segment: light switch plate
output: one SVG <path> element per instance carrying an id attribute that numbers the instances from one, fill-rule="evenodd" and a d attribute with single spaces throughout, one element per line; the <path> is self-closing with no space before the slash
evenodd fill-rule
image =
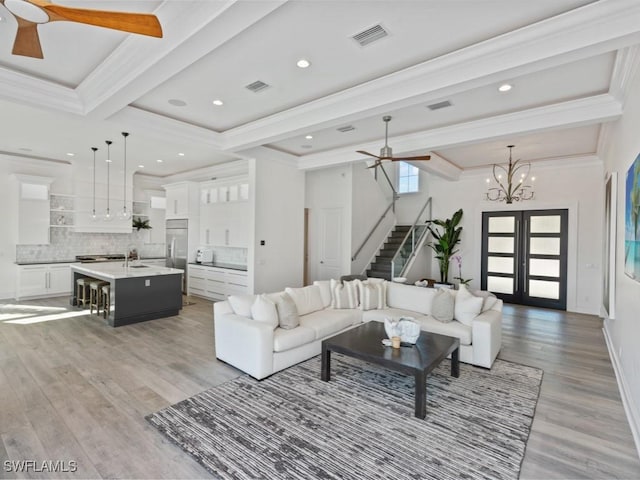
<path id="1" fill-rule="evenodd" d="M 148 287 L 150 286 L 150 279 L 145 279 L 145 286 Z"/>

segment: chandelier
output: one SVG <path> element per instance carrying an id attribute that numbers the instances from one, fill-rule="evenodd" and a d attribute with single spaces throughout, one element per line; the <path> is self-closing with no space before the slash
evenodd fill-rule
<path id="1" fill-rule="evenodd" d="M 493 166 L 493 179 L 497 186 L 490 187 L 486 193 L 486 199 L 492 201 L 504 201 L 508 204 L 512 204 L 515 201 L 521 201 L 533 199 L 534 193 L 531 185 L 527 185 L 526 182 L 529 176 L 531 165 L 530 163 L 520 163 L 521 160 L 512 161 L 512 150 L 515 145 L 508 145 L 509 151 L 509 163 L 507 167 L 495 164 Z M 491 183 L 491 179 L 486 179 L 487 183 Z M 535 177 L 531 177 L 531 181 L 535 181 Z"/>

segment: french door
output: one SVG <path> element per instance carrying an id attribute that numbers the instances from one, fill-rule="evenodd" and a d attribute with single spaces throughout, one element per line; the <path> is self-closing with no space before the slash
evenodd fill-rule
<path id="1" fill-rule="evenodd" d="M 491 291 L 505 302 L 566 310 L 567 275 L 568 209 L 560 210 L 540 210 L 489 212 L 483 212 L 481 284 L 482 289 Z"/>

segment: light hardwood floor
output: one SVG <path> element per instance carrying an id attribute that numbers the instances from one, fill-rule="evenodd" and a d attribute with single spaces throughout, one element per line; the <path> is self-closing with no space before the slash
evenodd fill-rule
<path id="1" fill-rule="evenodd" d="M 194 298 L 179 316 L 113 329 L 99 317 L 86 315 L 68 306 L 66 297 L 25 302 L 0 304 L 0 457 L 0 478 L 210 478 L 209 474 L 187 455 L 169 442 L 144 420 L 145 415 L 235 377 L 240 372 L 215 360 L 211 302 Z M 596 317 L 505 305 L 502 358 L 542 368 L 545 376 L 521 474 L 522 479 L 563 478 L 640 478 L 640 464 L 623 409 L 601 329 L 601 320 Z M 4 460 L 73 460 L 79 463 L 77 473 L 58 474 L 44 473 L 15 474 L 4 471 Z"/>

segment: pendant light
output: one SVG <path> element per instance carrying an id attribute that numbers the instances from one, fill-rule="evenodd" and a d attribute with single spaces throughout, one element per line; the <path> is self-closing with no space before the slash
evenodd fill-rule
<path id="1" fill-rule="evenodd" d="M 97 218 L 95 206 L 96 194 L 95 188 L 96 186 L 96 153 L 98 149 L 97 147 L 90 147 L 93 152 L 93 200 L 91 220 L 96 222 Z"/>
<path id="2" fill-rule="evenodd" d="M 118 220 L 127 220 L 131 219 L 131 213 L 127 211 L 126 194 L 127 165 L 127 138 L 129 134 L 128 132 L 122 132 L 122 136 L 124 137 L 124 175 L 123 182 L 124 186 L 123 195 L 123 207 L 122 211 L 118 213 Z"/>
<path id="3" fill-rule="evenodd" d="M 104 142 L 107 144 L 107 160 L 106 158 L 107 166 L 107 206 L 105 214 L 103 220 L 108 222 L 114 219 L 111 214 L 110 209 L 110 165 L 111 161 L 110 156 L 110 146 L 112 143 L 112 141 L 108 140 Z"/>

